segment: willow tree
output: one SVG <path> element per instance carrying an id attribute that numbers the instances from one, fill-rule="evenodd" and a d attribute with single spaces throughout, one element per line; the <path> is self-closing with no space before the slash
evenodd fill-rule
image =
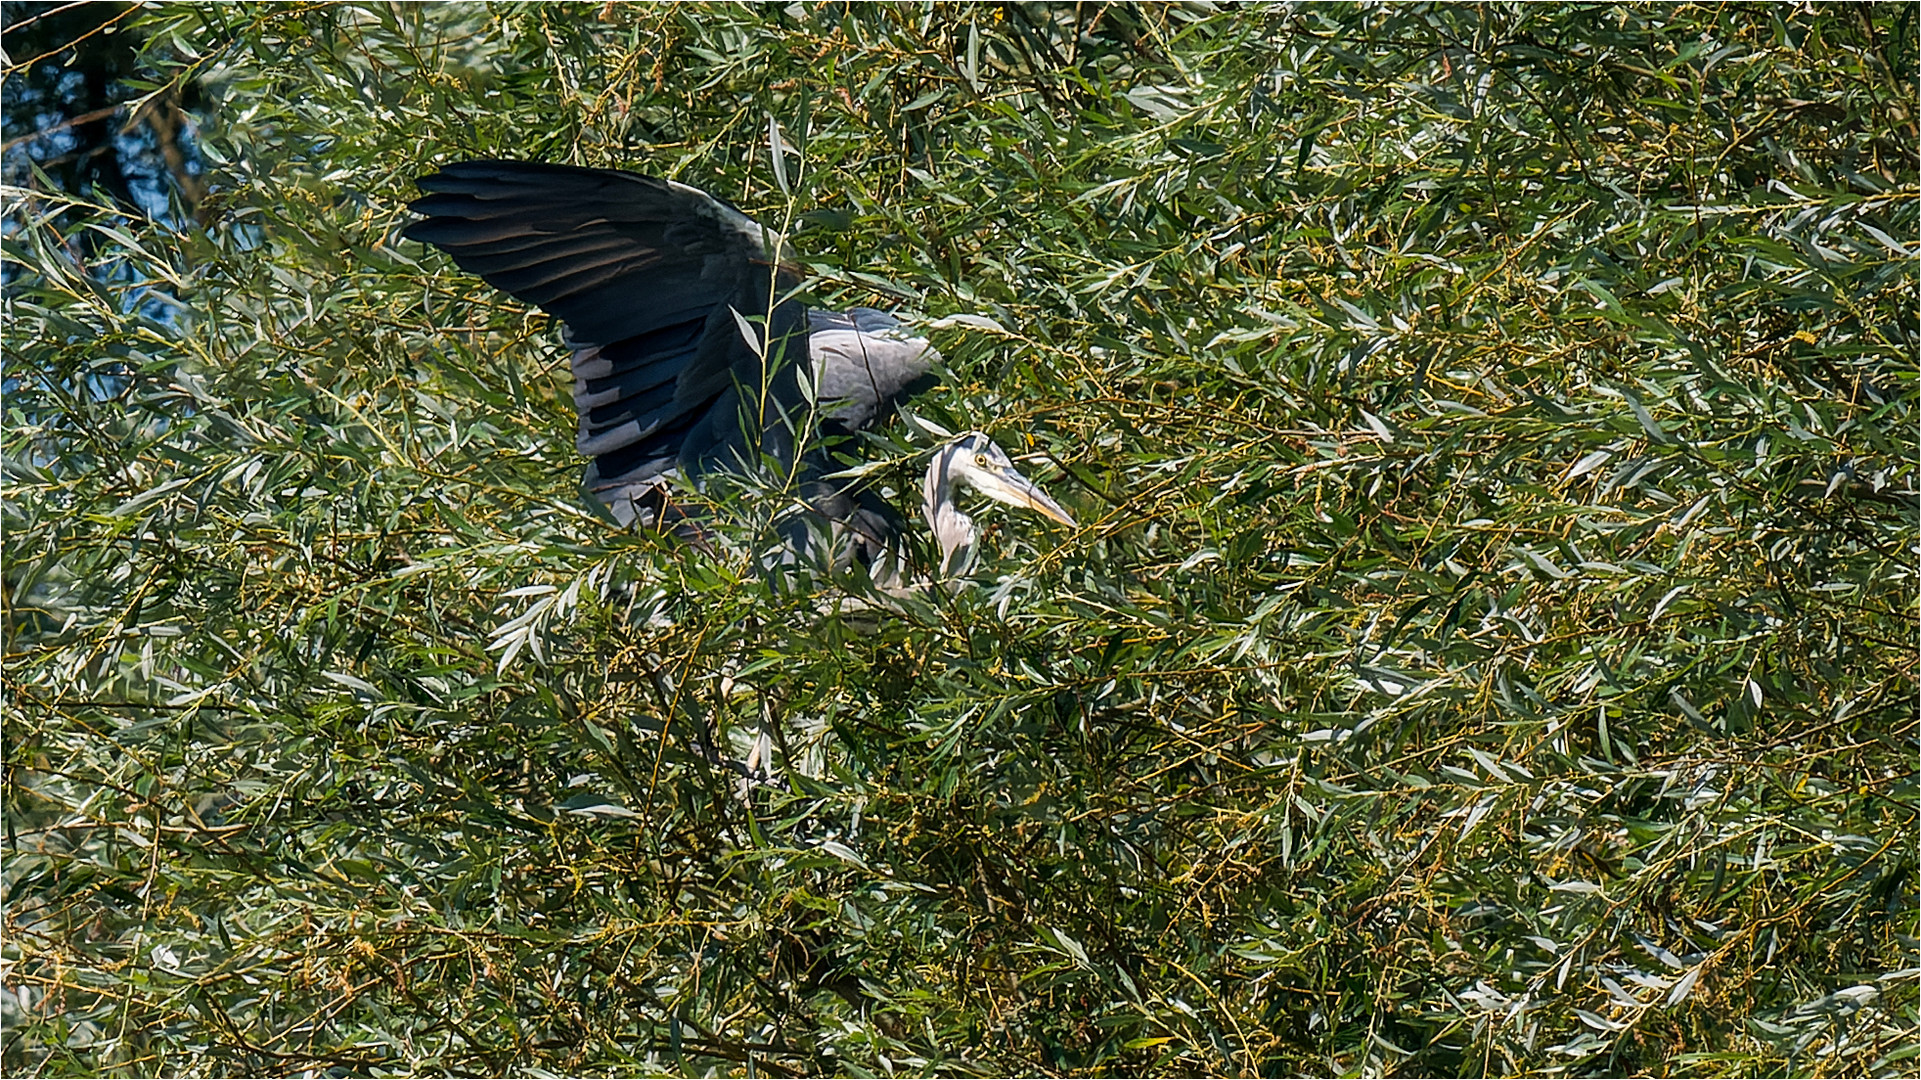
<path id="1" fill-rule="evenodd" d="M 1868 1074 L 1912 1068 L 1915 775 L 1916 71 L 1913 6 L 1018 5 L 163 5 L 127 10 L 117 123 L 158 101 L 185 111 L 197 189 L 143 208 L 60 162 L 57 134 L 11 144 L 6 235 L 4 1067 L 44 1075 L 395 1073 Z M 763 572 L 756 554 L 783 497 L 758 482 L 681 494 L 716 504 L 702 550 L 615 526 L 583 496 L 557 329 L 399 236 L 416 175 L 480 155 L 624 167 L 699 184 L 788 233 L 818 301 L 989 315 L 1009 332 L 940 331 L 947 379 L 914 407 L 932 425 L 985 429 L 1045 470 L 1082 527 L 1046 536 L 994 515 L 969 587 L 874 611 L 833 603 L 859 582 Z M 924 427 L 898 424 L 869 446 L 874 486 L 910 514 Z M 743 785 L 730 769 L 767 732 L 769 782 Z"/>

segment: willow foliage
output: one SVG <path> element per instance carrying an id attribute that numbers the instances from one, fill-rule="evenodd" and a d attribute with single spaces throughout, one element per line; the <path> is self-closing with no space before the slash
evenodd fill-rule
<path id="1" fill-rule="evenodd" d="M 1916 1054 L 1916 30 L 1912 5 L 596 5 L 154 5 L 126 22 L 157 93 L 194 86 L 206 188 L 196 212 L 150 219 L 33 180 L 7 193 L 4 1067 L 13 1074 L 1903 1074 Z M 475 155 L 623 166 L 703 185 L 789 232 L 822 302 L 989 314 L 1010 332 L 940 331 L 951 376 L 915 410 L 1013 445 L 1083 522 L 1073 533 L 994 513 L 974 587 L 874 612 L 833 602 L 859 583 L 765 575 L 753 555 L 788 493 L 742 490 L 708 554 L 618 530 L 582 500 L 559 336 L 544 319 L 396 236 L 415 175 Z M 910 512 L 922 434 L 902 423 L 877 439 L 878 478 Z M 766 732 L 772 782 L 752 787 L 709 758 L 744 759 Z"/>

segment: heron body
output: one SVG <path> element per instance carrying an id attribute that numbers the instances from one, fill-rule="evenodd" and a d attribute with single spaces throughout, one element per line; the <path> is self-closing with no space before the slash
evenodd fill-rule
<path id="1" fill-rule="evenodd" d="M 481 159 L 449 165 L 417 182 L 427 194 L 410 205 L 419 216 L 402 235 L 440 247 L 463 269 L 562 320 L 572 357 L 579 451 L 591 458 L 583 483 L 621 523 L 666 523 L 666 486 L 674 473 L 693 478 L 721 469 L 753 473 L 768 456 L 798 482 L 800 493 L 858 558 L 870 559 L 897 545 L 900 516 L 855 481 L 835 481 L 826 445 L 885 419 L 904 397 L 932 385 L 940 354 L 891 315 L 868 307 L 839 312 L 808 310 L 794 298 L 801 276 L 779 258 L 785 241 L 727 203 L 689 185 L 623 171 Z M 1071 518 L 1020 474 L 985 434 L 965 434 L 937 454 L 927 476 L 925 513 L 942 546 L 943 569 L 956 574 L 972 562 L 973 529 L 952 498 L 960 485 L 1071 524 Z"/>

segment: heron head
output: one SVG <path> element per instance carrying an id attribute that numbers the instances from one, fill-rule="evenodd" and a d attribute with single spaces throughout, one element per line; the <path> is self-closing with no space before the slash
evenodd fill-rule
<path id="1" fill-rule="evenodd" d="M 983 432 L 968 432 L 956 438 L 938 452 L 929 470 L 925 495 L 929 510 L 951 500 L 951 487 L 964 485 L 995 501 L 1033 511 L 1059 523 L 1072 527 L 1076 524 L 1070 514 L 1017 469 L 1007 454 Z"/>

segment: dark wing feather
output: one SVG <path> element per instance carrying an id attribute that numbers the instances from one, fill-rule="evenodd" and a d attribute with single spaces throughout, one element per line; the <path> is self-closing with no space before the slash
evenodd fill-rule
<path id="1" fill-rule="evenodd" d="M 428 194 L 410 205 L 421 217 L 402 234 L 445 250 L 461 268 L 561 319 L 567 326 L 580 413 L 579 448 L 596 459 L 587 481 L 622 517 L 633 513 L 631 499 L 670 468 L 698 470 L 746 454 L 748 438 L 765 442 L 798 398 L 791 363 L 770 370 L 744 341 L 733 312 L 770 321 L 776 356 L 806 356 L 806 321 L 798 303 L 773 301 L 793 288 L 795 279 L 772 265 L 775 236 L 732 207 L 690 186 L 625 172 L 526 162 L 474 161 L 452 164 L 418 182 Z M 771 391 L 751 398 L 774 404 L 768 416 L 742 416 L 735 384 Z"/>

